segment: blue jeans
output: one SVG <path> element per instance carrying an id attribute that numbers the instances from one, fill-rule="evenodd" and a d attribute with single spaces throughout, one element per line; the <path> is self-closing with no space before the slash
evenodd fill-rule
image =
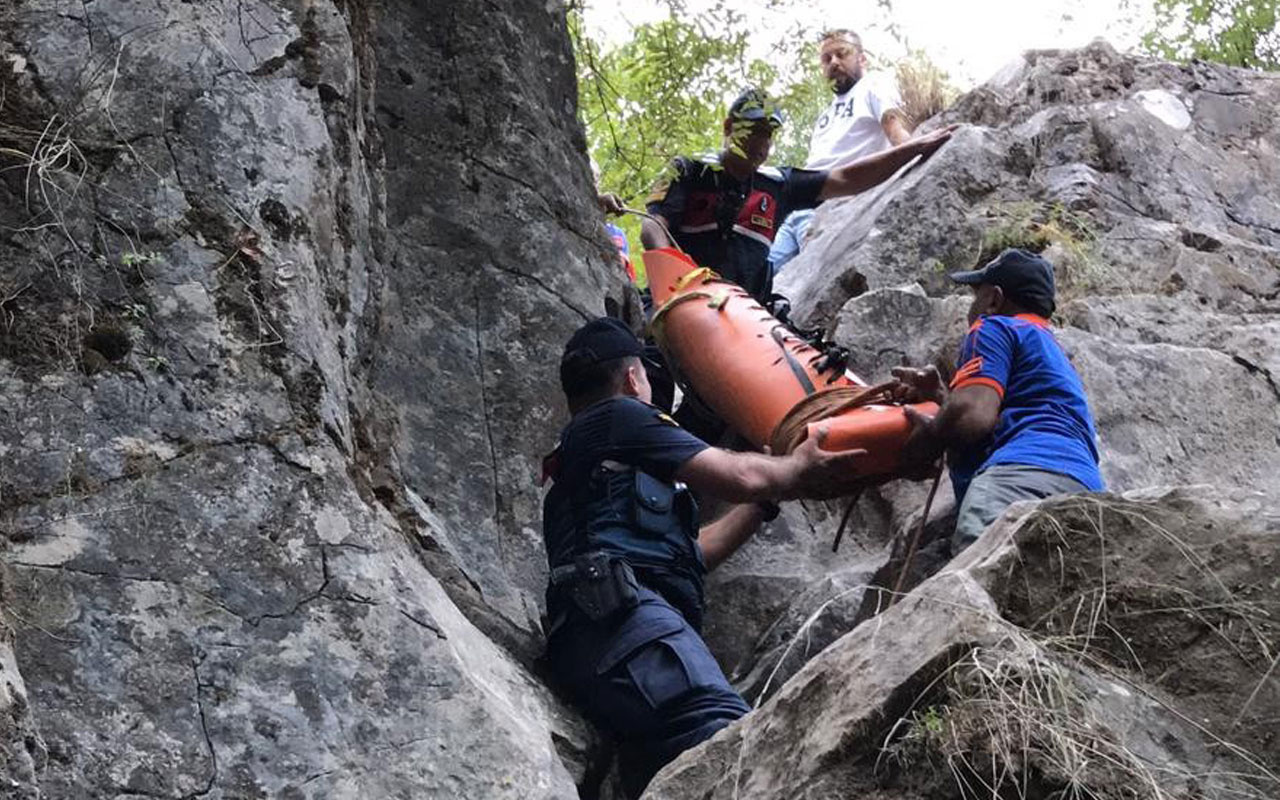
<path id="1" fill-rule="evenodd" d="M 1089 492 L 1087 487 L 1075 479 L 1063 474 L 1032 466 L 1012 464 L 997 464 L 986 469 L 973 478 L 960 504 L 955 530 L 951 540 L 952 554 L 957 554 L 970 545 L 981 535 L 988 525 L 997 519 L 1010 504 L 1023 500 L 1041 499 L 1055 495 Z"/>
<path id="2" fill-rule="evenodd" d="M 797 255 L 800 251 L 814 214 L 814 209 L 803 209 L 791 212 L 779 227 L 769 253 L 768 262 L 774 275 L 781 271 L 782 267 Z"/>

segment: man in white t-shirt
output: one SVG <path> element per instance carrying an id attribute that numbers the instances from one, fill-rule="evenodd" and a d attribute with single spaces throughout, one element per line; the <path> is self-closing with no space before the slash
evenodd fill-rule
<path id="1" fill-rule="evenodd" d="M 844 28 L 824 33 L 819 46 L 819 66 L 835 94 L 831 103 L 818 118 L 811 135 L 807 169 L 831 169 L 902 143 L 911 136 L 894 75 L 887 73 L 867 72 L 867 58 L 857 34 Z M 768 259 L 775 273 L 800 251 L 813 210 L 793 212 L 780 228 Z"/>

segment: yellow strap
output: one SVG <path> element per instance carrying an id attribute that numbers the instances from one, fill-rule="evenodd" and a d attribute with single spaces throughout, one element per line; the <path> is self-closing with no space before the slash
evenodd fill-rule
<path id="1" fill-rule="evenodd" d="M 695 291 L 683 294 L 675 294 L 662 305 L 654 315 L 649 324 L 649 331 L 661 349 L 666 353 L 665 332 L 665 323 L 668 312 L 677 305 L 693 300 L 712 297 L 708 292 Z"/>
<path id="2" fill-rule="evenodd" d="M 678 293 L 690 284 L 701 279 L 712 280 L 721 277 L 709 268 L 701 267 L 689 272 L 680 277 L 677 281 L 674 288 L 674 293 Z"/>

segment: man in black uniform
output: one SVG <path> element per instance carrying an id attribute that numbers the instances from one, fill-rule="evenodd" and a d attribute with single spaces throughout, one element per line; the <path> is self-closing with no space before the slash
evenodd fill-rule
<path id="1" fill-rule="evenodd" d="M 821 433 L 784 458 L 716 449 L 682 429 L 652 404 L 639 340 L 617 319 L 597 319 L 578 330 L 566 345 L 559 372 L 572 416 L 554 453 L 546 459 L 545 474 L 555 480 L 544 504 L 544 537 L 551 573 L 547 599 L 549 623 L 548 659 L 557 678 L 597 724 L 620 739 L 620 763 L 625 790 L 637 797 L 660 766 L 749 711 L 748 705 L 731 687 L 700 636 L 703 608 L 702 575 L 738 549 L 764 521 L 777 515 L 776 499 L 834 496 L 852 491 L 862 450 L 831 453 L 820 450 Z M 696 504 L 686 485 L 736 503 L 715 522 L 699 528 Z"/>
<path id="2" fill-rule="evenodd" d="M 828 198 L 857 194 L 883 182 L 914 157 L 930 155 L 949 139 L 956 126 L 948 126 L 829 171 L 816 171 L 787 167 L 778 169 L 762 167 L 770 152 L 773 134 L 783 121 L 773 102 L 757 89 L 748 88 L 733 102 L 723 123 L 724 145 L 720 154 L 699 159 L 677 157 L 648 200 L 647 211 L 658 220 L 646 219 L 642 226 L 642 244 L 647 249 L 672 246 L 667 231 L 693 260 L 743 287 L 764 305 L 772 294 L 772 275 L 767 259 L 778 226 L 792 210 L 812 208 Z"/>

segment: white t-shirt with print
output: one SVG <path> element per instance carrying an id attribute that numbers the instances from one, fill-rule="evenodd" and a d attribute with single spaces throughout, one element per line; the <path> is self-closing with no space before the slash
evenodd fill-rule
<path id="1" fill-rule="evenodd" d="M 901 108 L 902 102 L 893 74 L 875 72 L 866 74 L 844 94 L 837 95 L 816 121 L 811 136 L 807 169 L 829 169 L 846 164 L 861 157 L 889 148 L 891 144 L 883 132 L 882 121 L 884 113 L 890 110 Z"/>

